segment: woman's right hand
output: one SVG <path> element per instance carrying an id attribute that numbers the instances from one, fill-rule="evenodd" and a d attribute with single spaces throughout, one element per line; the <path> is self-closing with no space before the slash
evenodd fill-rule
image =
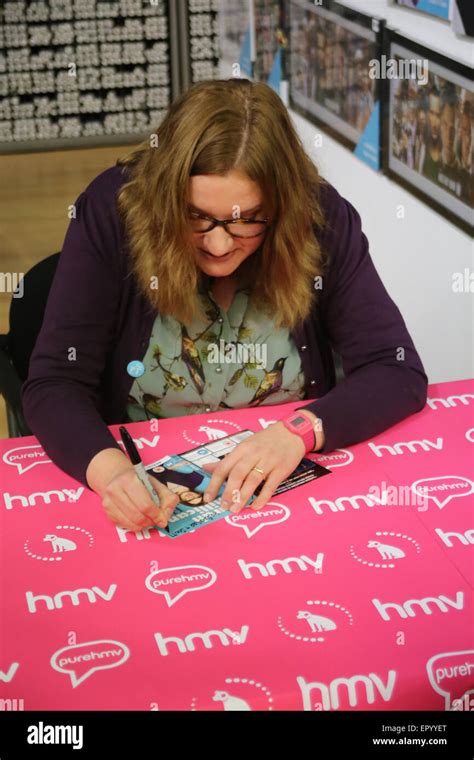
<path id="1" fill-rule="evenodd" d="M 150 481 L 160 500 L 160 506 L 156 505 L 153 501 L 145 486 L 138 477 L 132 466 L 112 478 L 101 495 L 104 509 L 109 519 L 121 528 L 137 531 L 156 525 L 163 528 L 167 525 L 169 519 L 179 500 L 177 495 L 155 478 L 148 476 Z"/>
<path id="2" fill-rule="evenodd" d="M 152 500 L 146 488 L 139 479 L 129 458 L 117 447 L 111 447 L 99 451 L 91 460 L 86 471 L 86 481 L 90 488 L 102 499 L 104 510 L 111 521 L 123 528 L 135 531 L 155 525 L 166 527 L 170 516 L 178 502 L 178 497 L 154 477 L 148 476 L 153 487 L 158 494 L 161 503 L 159 507 Z"/>

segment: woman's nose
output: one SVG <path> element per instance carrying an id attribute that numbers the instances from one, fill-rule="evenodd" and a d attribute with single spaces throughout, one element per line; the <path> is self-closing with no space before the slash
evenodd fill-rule
<path id="1" fill-rule="evenodd" d="M 234 240 L 223 227 L 215 227 L 214 229 L 204 235 L 202 241 L 202 248 L 207 251 L 216 256 L 225 254 L 231 251 L 234 245 Z"/>

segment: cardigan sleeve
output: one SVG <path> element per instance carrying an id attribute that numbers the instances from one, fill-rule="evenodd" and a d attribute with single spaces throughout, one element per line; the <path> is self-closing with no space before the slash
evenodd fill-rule
<path id="1" fill-rule="evenodd" d="M 89 488 L 85 476 L 88 464 L 96 453 L 105 448 L 119 447 L 100 414 L 100 383 L 107 356 L 113 341 L 120 287 L 113 223 L 107 197 L 97 202 L 86 189 L 74 203 L 76 217 L 70 221 L 49 294 L 41 329 L 30 359 L 28 376 L 22 387 L 22 402 L 25 419 L 52 461 L 64 471 Z"/>
<path id="2" fill-rule="evenodd" d="M 302 408 L 310 410 L 321 419 L 325 436 L 325 445 L 318 452 L 323 453 L 372 438 L 408 416 L 422 409 L 426 404 L 428 379 L 399 309 L 389 295 L 378 274 L 370 255 L 368 241 L 362 229 L 360 215 L 350 202 L 329 185 L 326 189 L 326 215 L 328 226 L 323 235 L 322 241 L 329 253 L 329 265 L 323 280 L 320 315 L 331 346 L 341 357 L 345 377 L 323 396 Z"/>

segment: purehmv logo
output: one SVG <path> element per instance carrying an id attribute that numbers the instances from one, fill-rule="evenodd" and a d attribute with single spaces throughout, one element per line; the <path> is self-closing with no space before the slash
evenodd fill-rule
<path id="1" fill-rule="evenodd" d="M 29 725 L 27 731 L 27 740 L 28 744 L 63 744 L 72 745 L 74 750 L 83 748 L 83 725 L 50 725 L 40 722 L 37 724 Z"/>

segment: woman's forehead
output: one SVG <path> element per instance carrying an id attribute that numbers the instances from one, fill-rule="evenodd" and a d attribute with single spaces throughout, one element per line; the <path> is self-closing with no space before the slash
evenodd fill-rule
<path id="1" fill-rule="evenodd" d="M 198 212 L 211 213 L 218 217 L 234 211 L 237 206 L 242 214 L 253 211 L 260 207 L 262 200 L 262 195 L 257 184 L 247 177 L 236 172 L 225 175 L 197 175 L 190 178 L 189 197 L 189 205 Z"/>

